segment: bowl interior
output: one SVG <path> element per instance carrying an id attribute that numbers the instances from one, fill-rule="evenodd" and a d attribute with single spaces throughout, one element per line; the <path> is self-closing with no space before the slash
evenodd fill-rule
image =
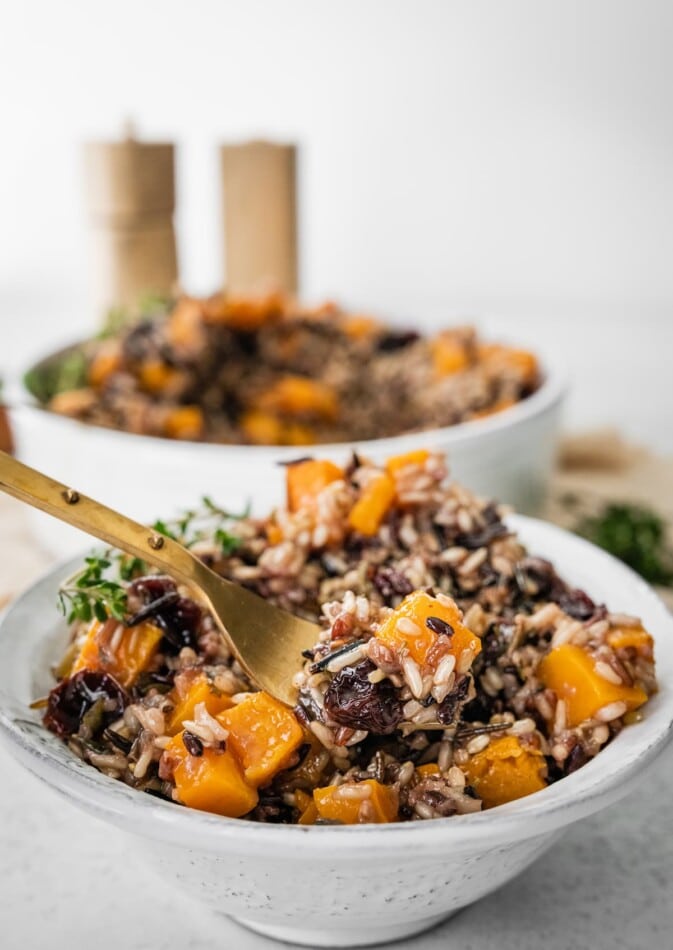
<path id="1" fill-rule="evenodd" d="M 55 609 L 58 582 L 80 564 L 80 557 L 51 570 L 7 610 L 0 626 L 0 729 L 24 764 L 40 777 L 93 812 L 150 837 L 193 843 L 198 839 L 205 848 L 245 841 L 245 847 L 263 849 L 282 840 L 321 842 L 320 847 L 348 847 L 353 835 L 376 835 L 377 847 L 400 842 L 399 835 L 421 836 L 429 849 L 448 834 L 454 846 L 514 833 L 532 835 L 541 822 L 553 827 L 584 815 L 617 798 L 629 783 L 633 784 L 669 739 L 673 722 L 673 618 L 649 586 L 623 564 L 574 535 L 534 519 L 513 515 L 509 521 L 531 552 L 552 560 L 560 574 L 573 584 L 583 588 L 598 602 L 606 601 L 611 610 L 639 615 L 654 638 L 660 692 L 647 704 L 643 721 L 625 729 L 598 757 L 567 778 L 534 795 L 481 814 L 386 826 L 356 826 L 340 828 L 259 825 L 193 811 L 143 795 L 101 774 L 72 755 L 64 744 L 40 725 L 40 713 L 29 708 L 30 703 L 47 692 L 53 683 L 50 670 L 67 641 L 67 628 Z"/>

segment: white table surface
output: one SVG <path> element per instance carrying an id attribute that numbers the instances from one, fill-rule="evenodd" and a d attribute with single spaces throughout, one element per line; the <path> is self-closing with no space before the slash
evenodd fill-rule
<path id="1" fill-rule="evenodd" d="M 202 950 L 216 947 L 251 950 L 281 946 L 248 932 L 223 917 L 214 916 L 184 898 L 141 865 L 121 832 L 76 810 L 19 767 L 4 747 L 0 747 L 0 949 L 11 950 Z M 395 946 L 417 950 L 631 950 L 665 950 L 673 941 L 673 747 L 665 754 L 639 790 L 623 802 L 571 829 L 565 839 L 516 880 L 432 931 Z M 18 508 L 0 498 L 0 522 L 4 542 L 0 551 L 0 597 L 16 588 L 16 582 L 46 565 L 45 556 L 27 545 Z"/>

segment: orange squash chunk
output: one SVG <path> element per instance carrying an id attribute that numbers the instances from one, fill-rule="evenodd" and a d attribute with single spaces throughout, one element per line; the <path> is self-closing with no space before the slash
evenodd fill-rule
<path id="1" fill-rule="evenodd" d="M 328 460 L 308 460 L 302 462 L 298 462 L 287 467 L 286 473 L 287 503 L 289 510 L 294 512 L 306 506 L 311 506 L 322 490 L 335 481 L 344 479 L 344 473 L 342 469 Z"/>
<path id="2" fill-rule="evenodd" d="M 277 418 L 269 413 L 256 410 L 249 410 L 243 414 L 240 420 L 241 429 L 249 443 L 261 445 L 275 445 L 282 444 L 283 438 L 283 426 Z"/>
<path id="3" fill-rule="evenodd" d="M 140 365 L 138 372 L 138 376 L 141 386 L 148 392 L 152 394 L 159 394 L 165 391 L 180 378 L 180 371 L 159 360 L 148 360 Z"/>
<path id="4" fill-rule="evenodd" d="M 532 382 L 539 376 L 539 366 L 536 356 L 528 351 L 504 346 L 500 344 L 482 344 L 478 351 L 479 357 L 488 369 L 497 374 L 508 369 L 514 372 L 526 382 Z"/>
<path id="5" fill-rule="evenodd" d="M 372 823 L 389 823 L 397 820 L 399 803 L 397 793 L 392 787 L 384 785 L 373 779 L 358 783 L 346 783 L 340 786 L 334 785 L 315 789 L 313 795 L 318 817 L 347 824 L 360 824 L 360 807 L 365 800 L 371 804 L 373 811 Z M 366 798 L 343 798 L 340 789 L 349 788 L 357 789 L 369 789 Z"/>
<path id="6" fill-rule="evenodd" d="M 229 732 L 227 744 L 241 765 L 246 782 L 254 786 L 264 785 L 278 772 L 286 766 L 294 753 L 304 740 L 304 733 L 291 710 L 264 692 L 256 692 L 235 706 L 216 717 Z"/>
<path id="7" fill-rule="evenodd" d="M 303 825 L 310 825 L 314 824 L 318 816 L 317 808 L 312 797 L 301 790 L 296 790 L 295 795 L 296 805 L 300 813 L 298 824 Z"/>
<path id="8" fill-rule="evenodd" d="M 228 749 L 221 751 L 205 747 L 201 756 L 193 756 L 187 750 L 183 741 L 184 733 L 180 733 L 171 740 L 166 751 L 173 758 L 179 760 L 173 773 L 177 794 L 180 802 L 189 807 L 234 818 L 247 814 L 258 803 L 257 791 L 245 782 L 238 761 Z"/>
<path id="9" fill-rule="evenodd" d="M 198 349 L 204 343 L 203 315 L 201 303 L 195 299 L 183 296 L 178 302 L 166 321 L 166 337 L 171 345 L 180 349 L 191 351 Z"/>
<path id="10" fill-rule="evenodd" d="M 96 619 L 91 622 L 85 638 L 72 668 L 71 675 L 83 669 L 98 670 L 111 674 L 122 686 L 128 688 L 149 665 L 164 635 L 162 629 L 150 622 L 146 621 L 134 627 L 126 627 L 112 618 L 102 623 Z M 115 643 L 120 626 L 122 630 L 121 638 L 116 646 Z"/>
<path id="11" fill-rule="evenodd" d="M 615 650 L 633 648 L 641 656 L 649 658 L 653 657 L 653 652 L 654 642 L 651 636 L 641 625 L 636 626 L 631 626 L 617 627 L 610 631 L 607 636 L 607 643 Z"/>
<path id="12" fill-rule="evenodd" d="M 175 690 L 171 698 L 174 702 L 174 709 L 168 722 L 167 731 L 171 736 L 182 730 L 182 723 L 186 720 L 193 720 L 195 707 L 202 702 L 207 711 L 212 717 L 234 706 L 231 697 L 215 689 L 204 673 L 199 673 L 189 685 L 188 689 L 181 696 Z"/>
<path id="13" fill-rule="evenodd" d="M 409 654 L 419 665 L 423 665 L 430 650 L 437 641 L 439 634 L 428 625 L 429 618 L 435 618 L 449 625 L 454 630 L 450 642 L 450 652 L 458 661 L 464 649 L 471 650 L 475 657 L 481 650 L 481 641 L 462 622 L 460 611 L 456 604 L 446 605 L 423 591 L 415 591 L 407 596 L 379 628 L 376 633 L 376 638 L 392 649 L 405 648 Z"/>
<path id="14" fill-rule="evenodd" d="M 384 518 L 391 506 L 395 498 L 396 490 L 393 479 L 387 473 L 381 473 L 370 481 L 364 488 L 360 497 L 349 514 L 348 522 L 351 529 L 367 536 L 372 536 L 376 534 Z"/>
<path id="15" fill-rule="evenodd" d="M 423 449 L 418 450 L 414 450 L 395 456 L 389 458 L 386 462 L 385 467 L 388 473 L 393 477 L 400 471 L 412 465 L 417 466 L 424 465 L 430 456 L 430 451 Z"/>
<path id="16" fill-rule="evenodd" d="M 221 323 L 241 331 L 253 332 L 267 324 L 275 321 L 282 315 L 284 304 L 284 298 L 278 292 L 263 296 L 253 297 L 237 297 L 224 294 L 217 294 L 203 302 L 204 317 L 209 323 Z"/>
<path id="17" fill-rule="evenodd" d="M 417 767 L 416 771 L 423 778 L 439 774 L 440 770 L 437 763 L 428 763 Z"/>
<path id="18" fill-rule="evenodd" d="M 284 376 L 258 397 L 257 404 L 261 410 L 276 413 L 283 416 L 309 415 L 332 421 L 338 416 L 338 401 L 335 391 L 329 386 L 319 381 L 300 376 Z"/>
<path id="19" fill-rule="evenodd" d="M 122 353 L 120 344 L 116 341 L 107 341 L 102 343 L 93 357 L 89 365 L 87 375 L 89 384 L 96 389 L 102 386 L 108 378 L 120 369 L 122 364 Z"/>
<path id="20" fill-rule="evenodd" d="M 511 407 L 517 403 L 515 399 L 508 397 L 503 397 L 491 405 L 482 409 L 475 410 L 472 414 L 472 417 L 477 419 L 491 416 Z"/>
<path id="21" fill-rule="evenodd" d="M 379 321 L 372 317 L 354 314 L 344 317 L 341 322 L 341 326 L 345 334 L 354 340 L 362 340 L 373 336 L 382 329 L 382 325 Z"/>
<path id="22" fill-rule="evenodd" d="M 448 376 L 466 369 L 469 365 L 469 358 L 464 346 L 457 340 L 449 336 L 440 336 L 431 342 L 431 349 L 434 369 L 438 376 Z"/>
<path id="23" fill-rule="evenodd" d="M 567 723 L 571 727 L 575 727 L 587 719 L 593 718 L 600 708 L 615 702 L 624 702 L 629 710 L 635 710 L 647 701 L 647 695 L 641 688 L 615 684 L 599 675 L 596 671 L 594 659 L 583 649 L 573 644 L 564 644 L 548 653 L 538 665 L 537 674 L 546 687 L 554 691 L 559 699 L 563 699 L 566 704 Z"/>
<path id="24" fill-rule="evenodd" d="M 524 748 L 516 737 L 505 736 L 491 741 L 488 747 L 472 756 L 462 768 L 485 808 L 490 808 L 528 795 L 545 788 L 546 763 L 543 754 L 538 750 L 528 747 Z"/>
<path id="25" fill-rule="evenodd" d="M 198 406 L 186 405 L 176 407 L 170 410 L 164 422 L 165 432 L 169 437 L 188 440 L 198 439 L 203 434 L 204 420 L 202 411 Z"/>

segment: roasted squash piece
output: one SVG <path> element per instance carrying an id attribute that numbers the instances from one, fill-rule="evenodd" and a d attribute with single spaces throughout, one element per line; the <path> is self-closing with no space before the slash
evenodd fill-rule
<path id="1" fill-rule="evenodd" d="M 440 770 L 437 763 L 428 763 L 417 767 L 416 771 L 423 778 L 439 774 Z"/>
<path id="2" fill-rule="evenodd" d="M 615 650 L 619 650 L 631 648 L 635 650 L 638 655 L 648 658 L 653 657 L 653 652 L 654 642 L 652 637 L 641 625 L 636 626 L 629 626 L 617 627 L 609 632 L 606 639 L 609 645 Z"/>
<path id="3" fill-rule="evenodd" d="M 523 747 L 517 737 L 507 736 L 492 740 L 486 748 L 472 756 L 462 768 L 485 808 L 490 808 L 529 795 L 546 787 L 546 762 L 542 752 L 531 747 Z"/>
<path id="4" fill-rule="evenodd" d="M 166 320 L 165 329 L 166 337 L 169 343 L 178 349 L 189 352 L 194 352 L 204 345 L 205 337 L 203 322 L 203 312 L 201 302 L 193 298 L 181 297 Z"/>
<path id="5" fill-rule="evenodd" d="M 119 341 L 108 340 L 101 343 L 88 366 L 87 377 L 89 385 L 95 388 L 101 387 L 107 379 L 119 370 L 122 365 L 122 349 Z"/>
<path id="6" fill-rule="evenodd" d="M 277 381 L 257 398 L 257 406 L 260 410 L 274 413 L 281 416 L 310 416 L 331 421 L 337 417 L 339 408 L 336 393 L 331 387 L 319 381 L 300 376 L 285 376 Z"/>
<path id="7" fill-rule="evenodd" d="M 249 410 L 242 415 L 239 421 L 243 432 L 248 442 L 259 445 L 278 445 L 283 443 L 283 427 L 281 422 L 272 414 L 258 410 Z"/>
<path id="8" fill-rule="evenodd" d="M 229 734 L 227 744 L 241 765 L 247 783 L 254 786 L 264 785 L 287 765 L 293 754 L 304 740 L 304 733 L 292 711 L 266 693 L 256 692 L 217 717 Z"/>
<path id="9" fill-rule="evenodd" d="M 247 814 L 256 806 L 258 799 L 257 791 L 245 782 L 238 761 L 228 749 L 220 750 L 205 748 L 200 756 L 191 755 L 187 750 L 183 740 L 184 733 L 179 733 L 169 743 L 166 750 L 167 754 L 179 762 L 172 771 L 179 801 L 189 807 L 234 818 Z"/>
<path id="10" fill-rule="evenodd" d="M 450 636 L 450 652 L 458 662 L 464 650 L 469 650 L 475 657 L 481 650 L 481 641 L 463 624 L 460 610 L 454 602 L 448 604 L 422 591 L 415 591 L 407 596 L 379 628 L 375 637 L 389 647 L 395 649 L 405 648 L 413 659 L 420 665 L 424 663 L 430 650 L 437 641 L 439 634 L 444 633 Z"/>
<path id="11" fill-rule="evenodd" d="M 278 292 L 256 297 L 240 297 L 219 293 L 202 302 L 205 320 L 210 323 L 222 323 L 236 330 L 246 332 L 253 332 L 268 324 L 277 320 L 282 316 L 285 303 L 283 296 Z"/>
<path id="12" fill-rule="evenodd" d="M 311 460 L 294 463 L 288 466 L 286 472 L 287 504 L 290 511 L 294 512 L 306 506 L 310 507 L 322 490 L 335 481 L 344 479 L 344 473 L 342 469 L 328 460 Z"/>
<path id="13" fill-rule="evenodd" d="M 174 703 L 174 709 L 168 722 L 167 731 L 171 736 L 182 730 L 184 720 L 193 720 L 195 707 L 202 702 L 205 706 L 206 710 L 211 716 L 215 716 L 234 705 L 231 697 L 214 688 L 205 673 L 198 673 L 194 678 L 187 689 L 180 695 L 175 689 L 171 697 Z"/>
<path id="14" fill-rule="evenodd" d="M 430 342 L 434 369 L 438 376 L 449 376 L 466 369 L 469 365 L 469 358 L 464 345 L 459 341 L 450 336 L 440 336 Z"/>
<path id="15" fill-rule="evenodd" d="M 385 465 L 387 472 L 393 477 L 402 470 L 411 466 L 419 466 L 424 464 L 430 456 L 430 451 L 423 449 L 418 450 L 414 450 L 395 456 L 388 458 Z"/>
<path id="16" fill-rule="evenodd" d="M 364 488 L 360 497 L 351 510 L 348 520 L 351 529 L 367 536 L 372 536 L 376 534 L 385 516 L 393 503 L 396 493 L 395 483 L 387 473 L 381 473 L 373 478 Z"/>
<path id="17" fill-rule="evenodd" d="M 344 333 L 353 340 L 365 340 L 374 336 L 383 330 L 383 326 L 379 321 L 372 317 L 364 315 L 353 314 L 342 318 L 340 325 Z"/>
<path id="18" fill-rule="evenodd" d="M 645 703 L 648 697 L 643 689 L 614 683 L 600 675 L 596 670 L 595 660 L 584 649 L 572 644 L 564 644 L 549 652 L 538 665 L 537 674 L 546 687 L 554 691 L 559 699 L 563 699 L 566 704 L 566 720 L 571 729 L 587 719 L 593 718 L 602 707 L 617 702 L 625 702 L 628 711 L 636 709 Z"/>
<path id="19" fill-rule="evenodd" d="M 399 803 L 396 790 L 373 779 L 358 783 L 345 783 L 339 786 L 335 785 L 315 789 L 313 795 L 318 817 L 347 824 L 356 824 L 361 822 L 360 813 L 362 802 L 367 801 L 371 807 L 371 814 L 365 821 L 372 823 L 389 823 L 397 820 Z M 359 790 L 364 793 L 364 797 L 347 797 L 350 790 Z"/>
<path id="20" fill-rule="evenodd" d="M 143 389 L 152 394 L 158 394 L 166 392 L 169 388 L 175 385 L 182 376 L 179 370 L 159 360 L 151 359 L 143 362 L 140 366 L 137 372 L 139 382 Z"/>
<path id="21" fill-rule="evenodd" d="M 117 620 L 109 619 L 104 622 L 94 619 L 90 624 L 71 671 L 71 675 L 83 669 L 100 670 L 111 675 L 123 686 L 128 688 L 149 665 L 164 635 L 163 631 L 156 624 L 146 621 L 134 627 L 126 627 Z"/>
<path id="22" fill-rule="evenodd" d="M 192 405 L 173 407 L 167 414 L 164 424 L 166 435 L 172 438 L 188 440 L 198 439 L 203 434 L 204 426 L 204 419 L 202 410 L 198 406 Z"/>

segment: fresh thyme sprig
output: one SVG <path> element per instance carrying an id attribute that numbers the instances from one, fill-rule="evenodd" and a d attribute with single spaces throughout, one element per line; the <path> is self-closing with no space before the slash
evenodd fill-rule
<path id="1" fill-rule="evenodd" d="M 95 618 L 103 622 L 110 617 L 120 621 L 124 620 L 127 603 L 127 594 L 124 584 L 147 573 L 151 566 L 144 560 L 109 548 L 100 555 L 93 554 L 85 559 L 85 567 L 63 583 L 58 592 L 59 607 L 69 623 L 78 620 L 87 622 Z M 230 530 L 232 523 L 249 516 L 249 508 L 238 514 L 230 513 L 205 496 L 199 509 L 187 511 L 175 520 L 167 521 L 158 520 L 152 526 L 154 530 L 181 543 L 189 548 L 201 542 L 213 542 L 223 556 L 229 556 L 241 546 L 242 539 Z"/>
<path id="2" fill-rule="evenodd" d="M 249 516 L 249 505 L 241 514 L 234 514 L 220 507 L 209 496 L 203 496 L 201 508 L 187 511 L 180 517 L 171 521 L 157 520 L 152 527 L 155 531 L 180 542 L 189 548 L 204 541 L 214 541 L 223 556 L 231 555 L 241 544 L 241 538 L 230 530 L 231 523 Z"/>
<path id="3" fill-rule="evenodd" d="M 63 583 L 58 592 L 59 607 L 69 623 L 79 620 L 87 622 L 95 618 L 102 622 L 111 617 L 120 621 L 124 619 L 128 594 L 123 586 L 105 574 L 113 566 L 109 551 L 102 556 L 91 555 L 85 559 L 86 566 Z"/>

